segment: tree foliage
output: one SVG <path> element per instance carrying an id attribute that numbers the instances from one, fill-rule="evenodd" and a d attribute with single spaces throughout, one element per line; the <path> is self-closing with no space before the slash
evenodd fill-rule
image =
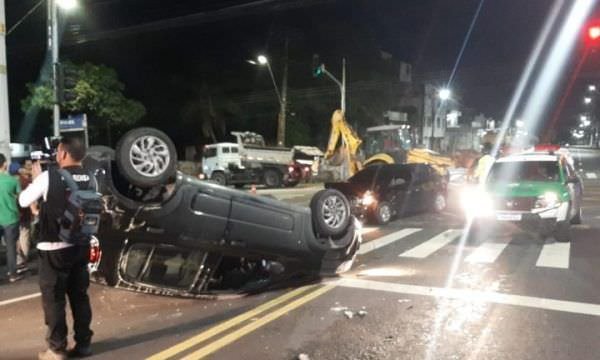
<path id="1" fill-rule="evenodd" d="M 139 121 L 146 113 L 146 109 L 143 104 L 138 101 L 127 98 L 123 94 L 125 87 L 123 83 L 119 81 L 116 71 L 110 67 L 88 63 L 78 64 L 64 63 L 76 76 L 76 82 L 73 89 L 74 99 L 65 103 L 61 107 L 64 113 L 86 113 L 90 119 L 89 124 L 91 128 L 105 127 L 109 130 L 111 126 L 124 127 L 130 127 Z M 38 109 L 52 110 L 53 104 L 53 95 L 52 84 L 49 80 L 38 84 L 27 84 L 29 95 L 20 103 L 23 113 Z"/>

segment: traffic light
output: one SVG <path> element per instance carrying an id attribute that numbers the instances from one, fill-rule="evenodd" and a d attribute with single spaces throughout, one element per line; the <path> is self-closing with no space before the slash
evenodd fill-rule
<path id="1" fill-rule="evenodd" d="M 60 64 L 56 64 L 57 68 L 56 75 L 57 73 L 57 80 L 56 84 L 57 88 L 57 103 L 62 104 L 73 101 L 77 98 L 77 93 L 76 95 L 75 89 L 79 80 L 79 75 L 77 70 L 71 66 L 62 64 L 58 63 Z"/>
<path id="2" fill-rule="evenodd" d="M 320 61 L 319 55 L 318 54 L 314 54 L 313 56 L 312 63 L 313 77 L 319 77 L 323 74 L 325 67 Z"/>

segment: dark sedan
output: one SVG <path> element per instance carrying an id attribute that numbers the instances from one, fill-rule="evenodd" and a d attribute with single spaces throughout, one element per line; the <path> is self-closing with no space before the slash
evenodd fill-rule
<path id="1" fill-rule="evenodd" d="M 430 166 L 426 164 L 394 164 L 390 165 L 376 165 L 367 167 L 358 172 L 346 182 L 328 183 L 324 186 L 329 189 L 336 189 L 343 193 L 350 200 L 352 211 L 357 217 L 364 218 L 379 224 L 386 224 L 395 216 L 432 210 L 441 211 L 446 208 L 447 186 L 447 180 Z"/>

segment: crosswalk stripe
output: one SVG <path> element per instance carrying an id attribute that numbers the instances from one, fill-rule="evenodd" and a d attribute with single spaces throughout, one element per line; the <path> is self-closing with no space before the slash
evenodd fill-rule
<path id="1" fill-rule="evenodd" d="M 472 252 L 465 260 L 465 262 L 472 263 L 493 263 L 507 246 L 508 242 L 502 243 L 484 243 Z"/>
<path id="2" fill-rule="evenodd" d="M 421 231 L 423 229 L 417 228 L 406 228 L 401 230 L 400 230 L 371 241 L 362 244 L 357 254 L 364 254 L 390 244 L 414 233 Z"/>
<path id="3" fill-rule="evenodd" d="M 462 232 L 462 230 L 454 229 L 450 229 L 441 233 L 421 244 L 399 255 L 399 257 L 420 258 L 424 258 L 430 255 L 448 244 L 457 238 Z"/>
<path id="4" fill-rule="evenodd" d="M 556 243 L 544 244 L 544 245 L 536 263 L 536 266 L 541 267 L 545 267 L 567 269 L 569 268 L 570 248 L 570 243 L 562 243 L 554 242 Z"/>

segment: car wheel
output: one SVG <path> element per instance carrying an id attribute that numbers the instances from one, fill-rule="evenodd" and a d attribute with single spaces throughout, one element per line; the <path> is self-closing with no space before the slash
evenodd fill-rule
<path id="1" fill-rule="evenodd" d="M 391 220 L 393 213 L 391 206 L 388 202 L 383 201 L 383 202 L 378 203 L 376 207 L 373 212 L 373 219 L 376 223 L 380 225 L 384 225 L 387 224 Z"/>
<path id="2" fill-rule="evenodd" d="M 582 209 L 580 206 L 577 210 L 576 214 L 574 215 L 570 221 L 571 225 L 572 224 L 578 225 L 582 223 Z"/>
<path id="3" fill-rule="evenodd" d="M 569 221 L 562 221 L 557 223 L 556 228 L 554 234 L 554 236 L 557 242 L 569 242 L 570 240 L 570 225 Z"/>
<path id="4" fill-rule="evenodd" d="M 434 205 L 433 207 L 435 212 L 441 212 L 445 210 L 447 206 L 446 196 L 442 193 L 436 193 L 434 200 Z"/>
<path id="5" fill-rule="evenodd" d="M 317 233 L 324 236 L 337 236 L 343 234 L 346 230 L 351 219 L 349 202 L 343 194 L 337 190 L 331 189 L 327 189 L 317 192 L 313 197 L 310 206 L 314 225 Z"/>
<path id="6" fill-rule="evenodd" d="M 243 189 L 245 185 L 246 184 L 234 184 L 235 188 L 238 189 Z"/>
<path id="7" fill-rule="evenodd" d="M 280 173 L 276 170 L 272 169 L 269 169 L 265 171 L 264 176 L 264 182 L 267 187 L 272 188 L 277 188 L 281 186 L 282 178 Z"/>
<path id="8" fill-rule="evenodd" d="M 144 127 L 131 130 L 124 135 L 119 142 L 116 148 L 116 162 L 119 170 L 126 180 L 132 184 L 141 187 L 150 187 L 167 183 L 168 180 L 176 174 L 177 156 L 175 146 L 169 137 L 161 131 L 153 128 Z"/>
<path id="9" fill-rule="evenodd" d="M 285 184 L 285 187 L 291 188 L 296 187 L 299 183 L 299 181 L 291 181 L 293 182 L 289 182 Z"/>
<path id="10" fill-rule="evenodd" d="M 213 172 L 213 173 L 210 180 L 215 183 L 222 186 L 226 186 L 227 180 L 225 174 L 221 172 Z"/>

